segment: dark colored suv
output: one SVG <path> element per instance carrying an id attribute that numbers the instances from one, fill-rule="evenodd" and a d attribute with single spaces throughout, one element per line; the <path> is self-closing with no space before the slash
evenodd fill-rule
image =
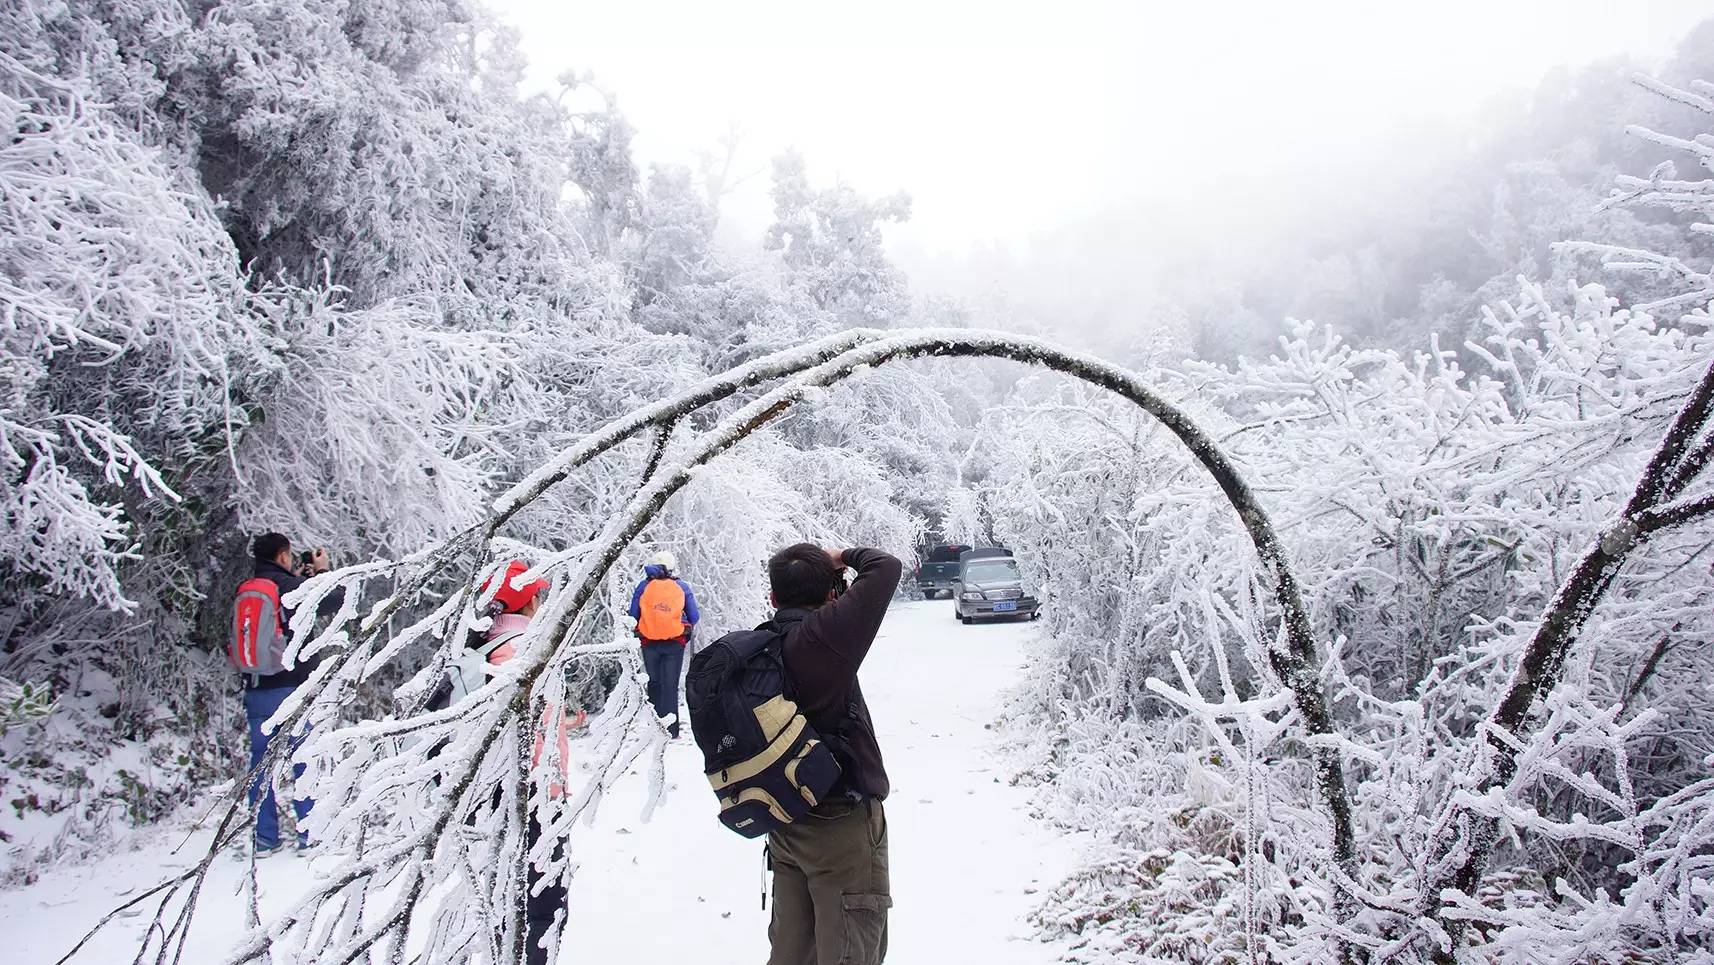
<path id="1" fill-rule="evenodd" d="M 925 548 L 921 553 L 916 575 L 917 586 L 924 599 L 933 599 L 940 594 L 952 595 L 959 568 L 959 554 L 970 549 L 968 545 L 944 544 Z"/>

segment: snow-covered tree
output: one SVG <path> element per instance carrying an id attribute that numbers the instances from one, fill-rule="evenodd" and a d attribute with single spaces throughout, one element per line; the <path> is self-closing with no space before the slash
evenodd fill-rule
<path id="1" fill-rule="evenodd" d="M 774 222 L 768 229 L 765 245 L 780 252 L 790 284 L 811 299 L 815 306 L 845 324 L 885 324 L 903 317 L 907 305 L 902 274 L 884 259 L 881 224 L 908 220 L 911 200 L 903 193 L 873 201 L 863 198 L 845 183 L 821 190 L 811 185 L 804 159 L 792 151 L 773 159 Z"/>

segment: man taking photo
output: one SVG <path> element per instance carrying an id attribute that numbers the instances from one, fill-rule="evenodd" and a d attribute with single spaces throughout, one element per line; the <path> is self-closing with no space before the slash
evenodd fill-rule
<path id="1" fill-rule="evenodd" d="M 279 658 L 291 641 L 292 610 L 284 607 L 282 601 L 308 577 L 329 571 L 328 553 L 323 547 L 297 558 L 288 537 L 271 531 L 256 538 L 253 544 L 254 577 L 239 586 L 235 607 L 234 634 L 228 654 L 244 678 L 244 703 L 250 738 L 250 766 L 254 774 L 248 793 L 251 806 L 256 809 L 254 832 L 256 854 L 261 857 L 281 851 L 279 821 L 272 775 L 258 770 L 275 735 L 263 726 L 318 666 L 319 658 L 311 655 L 286 669 Z M 337 612 L 343 601 L 343 588 L 323 597 L 317 615 L 326 618 Z M 299 824 L 308 816 L 315 802 L 303 797 L 292 802 Z M 300 830 L 297 845 L 300 850 L 311 846 L 307 835 Z M 301 763 L 293 766 L 293 774 L 300 777 L 306 768 Z M 294 749 L 305 735 L 300 733 L 290 739 Z"/>
<path id="2" fill-rule="evenodd" d="M 783 655 L 789 689 L 800 710 L 834 753 L 842 773 L 830 792 L 804 818 L 770 834 L 767 847 L 774 873 L 769 965 L 879 965 L 885 957 L 890 896 L 887 825 L 882 804 L 890 789 L 870 713 L 861 691 L 857 674 L 878 632 L 902 574 L 900 560 L 875 548 L 825 549 L 805 542 L 775 553 L 768 565 L 775 624 L 784 632 Z M 842 572 L 848 567 L 857 572 L 847 590 Z"/>

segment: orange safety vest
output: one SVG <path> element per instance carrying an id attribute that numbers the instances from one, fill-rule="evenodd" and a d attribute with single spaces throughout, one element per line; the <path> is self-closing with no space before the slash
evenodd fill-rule
<path id="1" fill-rule="evenodd" d="M 645 641 L 658 642 L 682 639 L 686 634 L 684 616 L 686 599 L 685 592 L 676 579 L 649 579 L 640 597 L 639 606 L 638 631 Z"/>

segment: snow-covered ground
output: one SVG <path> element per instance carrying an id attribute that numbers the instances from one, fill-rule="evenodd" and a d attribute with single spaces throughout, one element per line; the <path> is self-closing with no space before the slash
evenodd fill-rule
<path id="1" fill-rule="evenodd" d="M 861 674 L 895 789 L 888 801 L 894 898 L 889 959 L 892 963 L 984 962 L 988 965 L 1026 965 L 1056 961 L 1056 948 L 1033 940 L 1025 917 L 1043 890 L 1076 865 L 1076 845 L 1027 816 L 1027 791 L 1004 783 L 1005 767 L 992 755 L 992 731 L 1003 688 L 1015 677 L 1034 630 L 1022 625 L 959 625 L 948 602 L 897 603 Z M 687 741 L 668 747 L 669 790 L 651 823 L 640 823 L 643 777 L 634 773 L 613 790 L 593 828 L 581 829 L 573 844 L 581 868 L 573 883 L 562 962 L 753 964 L 766 958 L 760 843 L 742 840 L 718 825 L 695 747 Z M 187 862 L 201 836 L 176 857 L 171 850 L 186 838 L 183 826 L 164 826 L 152 844 L 95 863 L 51 872 L 30 888 L 0 894 L 0 929 L 8 938 L 4 961 L 52 963 L 108 908 Z M 240 861 L 221 860 L 192 933 L 188 962 L 214 962 L 243 924 Z M 266 860 L 261 869 L 264 915 L 300 894 L 319 862 L 284 856 Z M 131 960 L 146 913 L 112 925 L 75 960 L 96 963 Z"/>

